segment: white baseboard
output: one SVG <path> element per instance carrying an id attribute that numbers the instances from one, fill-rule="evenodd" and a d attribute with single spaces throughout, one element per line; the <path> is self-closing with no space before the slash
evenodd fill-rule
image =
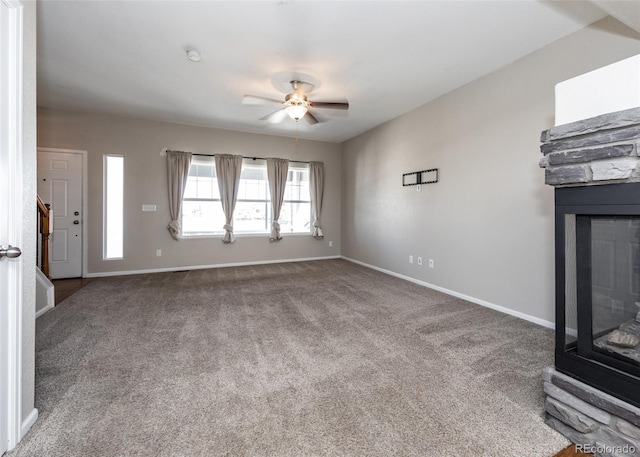
<path id="1" fill-rule="evenodd" d="M 21 440 L 35 423 L 38 417 L 38 411 L 35 407 L 23 421 L 21 425 L 20 438 Z"/>
<path id="2" fill-rule="evenodd" d="M 404 275 L 388 270 L 353 259 L 341 255 L 341 259 L 396 277 L 425 287 L 433 289 L 458 298 L 513 316 L 551 329 L 555 329 L 555 324 L 551 322 L 495 304 L 473 297 L 438 286 Z"/>
<path id="3" fill-rule="evenodd" d="M 138 270 L 119 271 L 107 272 L 87 273 L 85 277 L 89 278 L 104 277 L 156 273 L 193 270 L 245 266 L 285 263 L 323 260 L 340 259 L 342 256 L 324 256 L 322 257 L 299 258 L 293 259 L 284 259 L 257 261 L 240 262 L 220 264 L 185 266 Z"/>
<path id="4" fill-rule="evenodd" d="M 36 312 L 35 317 L 36 319 L 55 307 L 55 306 L 50 304 L 43 308 L 41 309 Z"/>

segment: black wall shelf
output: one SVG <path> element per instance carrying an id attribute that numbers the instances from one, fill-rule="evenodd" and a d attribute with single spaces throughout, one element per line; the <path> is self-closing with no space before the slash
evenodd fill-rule
<path id="1" fill-rule="evenodd" d="M 438 168 L 433 168 L 414 172 L 406 173 L 402 175 L 402 184 L 404 187 L 409 186 L 413 186 L 417 185 L 437 183 L 439 178 Z"/>

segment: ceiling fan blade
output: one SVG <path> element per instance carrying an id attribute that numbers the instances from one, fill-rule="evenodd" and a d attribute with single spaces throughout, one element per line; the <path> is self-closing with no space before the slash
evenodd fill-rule
<path id="1" fill-rule="evenodd" d="M 250 95 L 245 95 L 242 99 L 242 104 L 247 105 L 259 105 L 278 104 L 282 104 L 282 101 L 258 96 Z"/>
<path id="2" fill-rule="evenodd" d="M 285 119 L 287 116 L 286 110 L 284 108 L 269 114 L 259 119 L 274 124 L 278 123 Z"/>
<path id="3" fill-rule="evenodd" d="M 303 117 L 303 118 L 308 124 L 313 125 L 318 123 L 319 122 L 317 118 L 309 111 L 307 111 Z"/>
<path id="4" fill-rule="evenodd" d="M 349 103 L 347 102 L 310 102 L 311 106 L 315 108 L 328 109 L 348 110 L 349 108 Z"/>

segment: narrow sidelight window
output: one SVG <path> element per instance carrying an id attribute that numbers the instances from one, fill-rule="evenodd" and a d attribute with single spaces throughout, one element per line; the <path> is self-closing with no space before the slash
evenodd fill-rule
<path id="1" fill-rule="evenodd" d="M 103 204 L 103 219 L 104 223 L 103 230 L 103 258 L 107 260 L 123 258 L 123 234 L 124 228 L 123 219 L 124 169 L 124 159 L 122 156 L 104 155 L 103 168 L 104 172 L 103 181 L 103 195 L 104 199 Z"/>

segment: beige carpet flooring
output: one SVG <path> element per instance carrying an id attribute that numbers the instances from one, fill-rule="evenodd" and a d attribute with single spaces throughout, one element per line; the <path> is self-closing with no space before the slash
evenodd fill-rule
<path id="1" fill-rule="evenodd" d="M 36 356 L 36 405 L 41 416 L 11 456 L 501 456 L 552 456 L 570 443 L 543 423 L 542 368 L 552 363 L 553 334 L 550 330 L 342 260 L 331 260 L 95 279 L 37 321 Z"/>

